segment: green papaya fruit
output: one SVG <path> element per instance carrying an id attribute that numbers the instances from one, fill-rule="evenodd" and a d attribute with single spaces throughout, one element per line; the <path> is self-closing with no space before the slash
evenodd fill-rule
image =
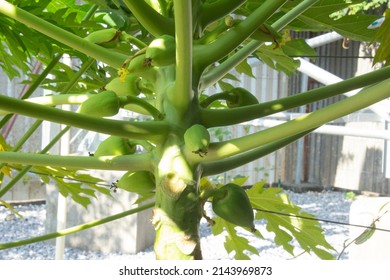
<path id="1" fill-rule="evenodd" d="M 148 193 L 152 193 L 155 189 L 155 180 L 154 176 L 151 172 L 147 171 L 129 171 L 124 174 L 117 183 L 118 188 L 120 188 L 129 192 L 132 192 L 143 195 Z"/>
<path id="2" fill-rule="evenodd" d="M 224 22 L 227 27 L 233 27 L 235 25 L 235 21 L 233 17 L 229 15 L 224 18 Z"/>
<path id="3" fill-rule="evenodd" d="M 106 29 L 95 31 L 86 36 L 84 39 L 92 43 L 101 45 L 107 47 L 115 47 L 118 42 L 117 41 L 117 40 L 121 34 L 121 31 L 120 31 L 115 28 L 110 28 Z"/>
<path id="4" fill-rule="evenodd" d="M 131 144 L 129 140 L 128 139 L 117 136 L 109 136 L 109 137 L 100 143 L 97 149 L 94 154 L 94 156 L 117 156 L 121 155 L 134 154 L 136 151 L 136 145 Z"/>
<path id="5" fill-rule="evenodd" d="M 120 100 L 114 91 L 104 91 L 90 97 L 81 104 L 79 108 L 79 112 L 85 114 L 102 117 L 114 116 L 119 112 L 120 106 Z"/>
<path id="6" fill-rule="evenodd" d="M 208 131 L 204 126 L 199 124 L 195 124 L 186 130 L 184 134 L 184 140 L 185 144 L 189 150 L 190 149 L 193 153 L 199 154 L 202 158 L 205 155 L 207 155 L 208 149 L 210 142 L 210 135 Z"/>
<path id="7" fill-rule="evenodd" d="M 149 45 L 146 50 L 146 58 L 150 60 L 152 66 L 159 66 L 157 67 L 167 66 L 175 63 L 176 59 L 176 50 L 175 39 L 173 36 L 165 34 L 153 40 Z"/>
<path id="8" fill-rule="evenodd" d="M 132 57 L 127 63 L 127 69 L 129 73 L 134 74 L 135 74 L 150 81 L 154 81 L 156 77 L 156 73 L 155 69 L 152 65 L 151 63 L 151 59 L 147 58 L 145 53 L 141 53 Z"/>
<path id="9" fill-rule="evenodd" d="M 128 96 L 126 95 L 136 96 L 140 94 L 140 90 L 137 84 L 140 79 L 137 75 L 133 74 L 127 74 L 125 78 L 123 79 L 120 77 L 116 77 L 109 82 L 105 87 L 106 90 L 114 91 L 118 96 Z"/>
<path id="10" fill-rule="evenodd" d="M 251 105 L 258 104 L 259 102 L 255 96 L 251 93 L 245 89 L 240 87 L 238 87 L 230 90 L 228 93 L 230 96 L 228 100 L 226 102 L 228 107 L 231 108 L 246 106 Z"/>
<path id="11" fill-rule="evenodd" d="M 248 228 L 252 231 L 255 231 L 254 222 L 254 213 L 250 202 L 245 190 L 241 186 L 231 183 L 229 183 L 221 187 L 214 195 L 212 199 L 212 208 L 216 215 L 233 224 L 241 227 Z"/>

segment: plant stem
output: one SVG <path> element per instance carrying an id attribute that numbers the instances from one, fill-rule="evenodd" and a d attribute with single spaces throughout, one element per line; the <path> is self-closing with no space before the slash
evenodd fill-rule
<path id="1" fill-rule="evenodd" d="M 164 34 L 174 35 L 175 31 L 174 23 L 171 19 L 164 16 L 160 14 L 150 6 L 143 0 L 123 0 L 124 4 L 127 6 L 143 27 L 154 36 L 158 37 Z M 187 0 L 182 2 L 188 2 Z"/>
<path id="2" fill-rule="evenodd" d="M 277 126 L 269 128 L 265 130 L 242 137 L 217 143 L 210 144 L 209 152 L 207 156 L 203 161 L 212 161 L 232 156 L 281 139 L 318 127 L 331 121 L 367 107 L 386 98 L 390 97 L 390 78 L 380 83 L 364 89 L 356 95 L 342 100 L 325 108 L 319 110 L 305 115 Z"/>
<path id="3" fill-rule="evenodd" d="M 9 3 L 4 0 L 0 0 L 0 13 L 1 13 L 14 19 L 60 42 L 79 51 L 115 68 L 120 68 L 124 62 L 128 58 L 126 55 L 118 53 L 87 41 L 82 38 L 59 27 L 44 20 Z"/>
<path id="4" fill-rule="evenodd" d="M 292 9 L 285 14 L 272 24 L 272 27 L 279 31 L 285 27 L 291 22 L 308 9 L 319 1 L 320 0 L 304 0 Z"/>
<path id="5" fill-rule="evenodd" d="M 118 170 L 122 171 L 132 170 L 136 171 L 141 170 L 151 170 L 151 155 L 148 153 L 137 154 L 118 156 L 106 156 L 102 157 L 86 156 L 73 156 L 41 154 L 17 152 L 0 152 L 0 160 L 8 163 L 17 164 L 26 164 L 38 166 L 47 166 L 60 167 L 84 169 L 111 170 Z"/>
<path id="6" fill-rule="evenodd" d="M 12 179 L 5 187 L 0 190 L 0 197 L 1 197 L 13 187 L 32 167 L 32 165 L 26 165 L 28 166 L 24 166 L 22 170 L 14 177 Z M 37 155 L 41 154 L 42 155 L 48 152 L 59 140 L 65 133 L 69 131 L 70 127 L 68 126 L 63 129 L 47 144 L 45 148 L 41 150 L 39 154 L 31 154 L 33 155 Z M 6 152 L 12 154 L 12 156 L 8 156 L 3 162 L 12 163 L 10 162 L 14 163 L 16 162 L 9 161 L 16 155 L 26 155 L 25 158 L 29 158 L 28 157 L 29 154 L 16 152 Z M 16 163 L 24 164 L 29 164 L 29 162 L 27 161 L 20 161 Z M 0 157 L 4 155 L 5 154 L 0 154 Z"/>
<path id="7" fill-rule="evenodd" d="M 135 104 L 141 107 L 147 111 L 155 120 L 162 120 L 164 116 L 161 112 L 152 105 L 145 100 L 134 96 L 122 96 L 120 97 L 119 97 L 121 101 L 121 107 L 123 108 L 125 105 L 130 104 Z"/>
<path id="8" fill-rule="evenodd" d="M 0 96 L 0 109 L 27 116 L 67 125 L 98 132 L 130 138 L 139 139 L 144 139 L 154 141 L 159 141 L 172 129 L 165 121 L 155 121 L 135 122 L 115 120 L 96 117 L 91 116 L 40 105 L 29 102 L 19 100 L 5 96 Z"/>
<path id="9" fill-rule="evenodd" d="M 233 55 L 227 59 L 222 63 L 216 67 L 211 70 L 202 77 L 200 81 L 200 90 L 203 90 L 213 85 L 243 61 L 246 59 L 254 52 L 264 43 L 263 41 L 253 40 L 239 50 Z M 315 4 L 319 0 L 305 0 L 300 3 L 275 22 L 272 26 L 275 30 L 279 31 L 289 24 L 293 20 L 299 15 Z"/>
<path id="10" fill-rule="evenodd" d="M 209 176 L 219 174 L 238 167 L 265 156 L 287 145 L 292 143 L 302 137 L 313 131 L 313 129 L 308 131 L 278 140 L 261 146 L 235 156 L 232 156 L 221 160 L 217 160 L 213 162 L 209 162 L 202 164 L 202 169 L 203 171 L 202 176 Z"/>
<path id="11" fill-rule="evenodd" d="M 389 77 L 390 73 L 390 67 L 385 67 L 378 70 L 342 81 L 337 83 L 307 91 L 307 92 L 255 105 L 223 110 L 208 109 L 202 108 L 200 111 L 203 125 L 207 127 L 214 127 L 237 124 L 259 118 L 290 109 L 306 104 L 314 102 L 328 98 L 353 90 L 379 82 Z"/>
<path id="12" fill-rule="evenodd" d="M 156 235 L 154 249 L 157 259 L 193 259 L 201 259 L 199 228 L 201 216 L 201 206 L 198 197 L 198 190 L 196 180 L 198 180 L 196 172 L 193 171 L 182 151 L 182 137 L 172 134 L 170 134 L 165 143 L 156 149 L 156 159 L 158 159 L 155 172 L 156 184 L 156 206 L 153 212 L 152 223 L 156 231 Z"/>
<path id="13" fill-rule="evenodd" d="M 285 0 L 275 0 L 273 1 L 267 1 L 264 3 L 252 13 L 247 18 L 225 33 L 220 36 L 217 40 L 210 44 L 197 46 L 194 50 L 194 62 L 196 62 L 195 66 L 199 75 L 209 65 L 223 58 L 239 46 L 244 41 L 260 26 L 277 10 L 287 1 Z"/>
<path id="14" fill-rule="evenodd" d="M 190 103 L 193 97 L 192 90 L 192 17 L 192 10 L 191 1 L 174 0 L 175 16 L 175 24 L 176 28 L 175 30 L 176 52 L 176 83 L 174 92 L 169 93 L 175 96 L 168 96 L 176 109 L 180 115 L 184 114 L 188 109 Z"/>
<path id="15" fill-rule="evenodd" d="M 40 242 L 51 239 L 75 233 L 84 230 L 97 226 L 119 219 L 123 218 L 130 215 L 143 211 L 150 208 L 154 206 L 154 202 L 150 202 L 152 203 L 145 204 L 133 209 L 129 210 L 107 217 L 82 224 L 69 228 L 59 231 L 39 236 L 28 239 L 22 240 L 6 243 L 0 244 L 0 250 L 8 249 L 34 243 Z"/>
<path id="16" fill-rule="evenodd" d="M 11 150 L 11 152 L 15 152 L 19 150 L 22 146 L 41 124 L 44 121 L 40 120 L 38 120 L 34 122 L 34 123 L 23 135 L 19 140 L 13 147 Z M 5 161 L 4 163 L 0 163 L 0 169 L 1 171 L 2 167 L 6 165 Z"/>

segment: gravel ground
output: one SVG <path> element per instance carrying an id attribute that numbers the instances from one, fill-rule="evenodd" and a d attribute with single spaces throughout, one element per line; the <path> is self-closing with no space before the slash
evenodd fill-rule
<path id="1" fill-rule="evenodd" d="M 38 235 L 45 234 L 45 217 L 46 213 L 45 204 L 39 205 L 25 205 L 15 206 L 16 210 L 22 214 L 27 220 L 15 218 L 5 207 L 0 207 L 0 243 L 5 243 Z M 328 191 L 324 192 L 318 192 L 294 193 L 290 191 L 286 191 L 293 202 L 301 207 L 305 211 L 313 214 L 322 219 L 331 220 L 341 222 L 348 222 L 349 218 L 350 200 L 346 200 L 343 192 Z M 273 234 L 268 232 L 265 228 L 264 222 L 260 222 L 256 223 L 256 227 L 263 235 L 265 239 L 259 239 L 247 234 L 243 231 L 239 233 L 248 237 L 251 245 L 257 248 L 260 252 L 260 256 L 252 255 L 251 259 L 276 260 L 283 260 L 290 259 L 293 257 L 285 251 L 280 246 L 276 246 L 273 241 Z M 55 253 L 55 248 L 51 245 L 43 242 L 23 246 L 0 251 L 0 259 L 7 260 L 11 259 L 26 260 L 33 260 L 54 259 Z M 203 218 L 201 225 L 201 240 L 203 255 L 204 259 L 231 259 L 232 257 L 227 254 L 223 245 L 225 237 L 222 234 L 218 236 L 213 236 L 209 227 Z M 148 248 L 142 252 L 133 255 L 129 255 L 117 253 L 106 254 L 90 251 L 86 251 L 70 248 L 65 248 L 65 259 L 82 259 L 86 260 L 97 259 L 154 259 L 153 248 Z M 342 250 L 344 242 L 348 239 L 349 230 L 348 226 L 329 223 L 321 223 L 327 240 L 339 253 Z M 296 259 L 319 259 L 314 255 L 303 254 Z M 348 250 L 341 257 L 341 259 L 348 259 Z M 295 252 L 296 256 L 302 251 L 298 249 Z M 339 254 L 335 252 L 335 257 Z M 298 244 L 293 242 L 294 246 Z"/>

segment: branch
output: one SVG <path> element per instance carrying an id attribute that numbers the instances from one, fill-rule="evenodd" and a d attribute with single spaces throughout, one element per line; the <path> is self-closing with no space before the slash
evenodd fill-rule
<path id="1" fill-rule="evenodd" d="M 154 202 L 146 204 L 111 216 L 96 220 L 69 228 L 59 231 L 39 236 L 23 240 L 0 244 L 0 250 L 2 250 L 21 246 L 34 243 L 40 242 L 51 239 L 66 235 L 71 234 L 87 229 L 97 226 L 119 219 L 145 210 L 154 206 Z"/>
<path id="2" fill-rule="evenodd" d="M 124 4 L 126 5 L 136 18 L 146 30 L 154 36 L 158 37 L 164 34 L 168 34 L 173 36 L 175 32 L 175 27 L 174 23 L 171 19 L 164 16 L 159 13 L 155 10 L 143 0 L 123 0 Z M 183 2 L 188 2 L 187 0 Z"/>
<path id="3" fill-rule="evenodd" d="M 200 81 L 200 90 L 204 90 L 218 81 L 238 65 L 246 59 L 262 45 L 265 41 L 253 40 L 246 45 L 222 63 L 216 67 L 211 70 L 202 77 Z M 272 24 L 272 28 L 278 31 L 282 30 L 286 26 L 297 17 L 304 12 L 320 0 L 305 0 L 300 3 Z"/>
<path id="4" fill-rule="evenodd" d="M 390 78 L 380 83 L 364 89 L 360 92 L 351 97 L 342 100 L 325 108 L 318 110 L 277 126 L 269 128 L 265 130 L 242 137 L 217 143 L 210 144 L 208 155 L 203 160 L 203 162 L 213 161 L 242 153 L 263 145 L 300 133 L 310 130 L 325 124 L 331 121 L 365 108 L 375 103 L 390 97 Z"/>
<path id="5" fill-rule="evenodd" d="M 91 43 L 84 39 L 55 25 L 50 23 L 3 0 L 0 0 L 0 13 L 1 13 L 34 29 L 41 33 L 62 43 L 102 62 L 116 68 L 120 68 L 124 62 L 128 58 L 126 55 L 115 52 L 112 51 L 93 43 Z"/>
<path id="6" fill-rule="evenodd" d="M 49 121 L 98 132 L 106 134 L 115 135 L 134 139 L 149 140 L 153 142 L 162 140 L 168 132 L 172 129 L 165 121 L 151 121 L 135 122 L 115 120 L 96 117 L 63 110 L 32 103 L 0 95 L 0 109 L 11 112 L 39 119 L 43 119 Z"/>
<path id="7" fill-rule="evenodd" d="M 146 170 L 150 171 L 153 170 L 151 162 L 151 154 L 149 153 L 136 154 L 119 156 L 106 156 L 102 157 L 88 156 L 73 156 L 41 154 L 18 152 L 0 152 L 0 161 L 10 164 L 20 164 L 36 166 L 45 166 L 60 167 L 80 169 L 114 170 L 121 170 L 125 171 L 132 170 L 137 171 L 142 170 Z"/>
<path id="8" fill-rule="evenodd" d="M 176 34 L 175 32 L 176 50 L 176 83 L 174 92 L 170 92 L 175 96 L 168 96 L 176 109 L 182 114 L 182 113 L 186 112 L 193 96 L 192 91 L 192 10 L 191 1 L 174 0 Z"/>
<path id="9" fill-rule="evenodd" d="M 378 70 L 342 81 L 334 84 L 315 89 L 299 94 L 259 104 L 237 108 L 221 110 L 201 108 L 200 112 L 203 125 L 207 127 L 216 127 L 237 124 L 259 118 L 307 104 L 335 96 L 346 92 L 364 87 L 382 81 L 390 76 L 390 67 L 385 67 Z"/>
<path id="10" fill-rule="evenodd" d="M 243 42 L 277 10 L 287 1 L 285 0 L 276 0 L 272 1 L 267 1 L 264 3 L 252 13 L 247 18 L 225 33 L 220 36 L 217 40 L 210 44 L 206 45 L 200 45 L 194 48 L 194 64 L 196 63 L 195 67 L 198 72 L 203 72 L 204 69 L 211 64 L 221 59 L 226 56 L 235 49 Z"/>
<path id="11" fill-rule="evenodd" d="M 74 104 L 76 105 L 81 104 L 88 99 L 94 96 L 93 94 L 59 94 L 57 95 L 52 95 L 42 96 L 25 99 L 25 101 L 41 105 L 48 106 L 52 106 L 68 104 Z M 143 99 L 133 96 L 119 96 L 120 104 L 122 108 L 129 104 L 135 104 L 141 107 L 147 111 L 154 119 L 159 120 L 163 120 L 163 114 L 152 105 Z M 10 112 L 0 110 L 0 115 L 8 114 Z"/>
<path id="12" fill-rule="evenodd" d="M 202 176 L 209 176 L 219 174 L 238 167 L 265 156 L 287 145 L 292 143 L 302 137 L 314 130 L 307 131 L 269 143 L 256 148 L 238 155 L 211 162 L 209 162 L 202 164 Z"/>

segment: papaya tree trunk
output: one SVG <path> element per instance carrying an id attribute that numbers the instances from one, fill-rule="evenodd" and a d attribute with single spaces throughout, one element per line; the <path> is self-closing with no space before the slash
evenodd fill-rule
<path id="1" fill-rule="evenodd" d="M 198 197 L 198 181 L 196 173 L 189 165 L 185 158 L 180 147 L 182 137 L 175 135 L 171 135 L 161 149 L 158 163 L 155 170 L 156 182 L 156 201 L 153 213 L 152 223 L 156 231 L 156 237 L 154 245 L 154 250 L 156 255 L 156 259 L 195 260 L 202 259 L 200 244 L 199 226 L 202 215 L 202 209 Z"/>

